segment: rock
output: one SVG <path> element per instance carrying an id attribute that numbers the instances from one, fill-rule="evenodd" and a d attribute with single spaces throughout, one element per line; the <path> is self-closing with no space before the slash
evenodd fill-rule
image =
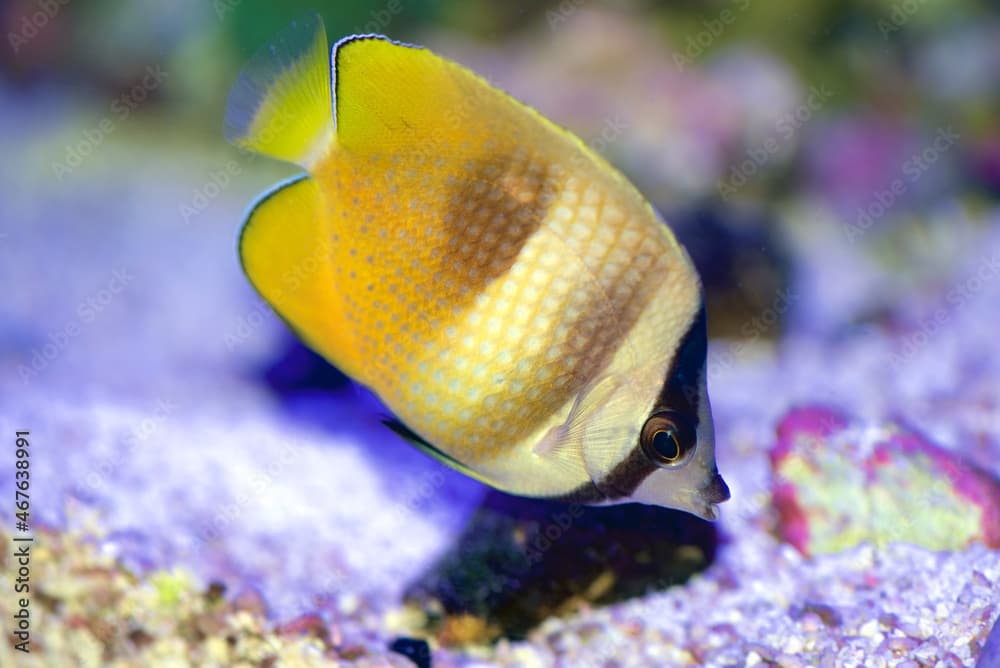
<path id="1" fill-rule="evenodd" d="M 792 409 L 779 423 L 776 444 L 770 454 L 773 478 L 772 498 L 777 517 L 777 534 L 805 555 L 837 552 L 866 541 L 881 546 L 891 542 L 907 542 L 935 550 L 956 550 L 978 541 L 990 547 L 1000 547 L 1000 482 L 989 473 L 900 426 L 888 425 L 875 432 L 852 426 L 844 415 L 822 406 Z"/>

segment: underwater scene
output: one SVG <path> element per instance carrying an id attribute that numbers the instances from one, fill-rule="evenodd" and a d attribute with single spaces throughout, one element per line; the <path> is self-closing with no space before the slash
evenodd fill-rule
<path id="1" fill-rule="evenodd" d="M 0 274 L 0 631 L 0 667 L 561 667 L 1000 668 L 1000 8 L 971 0 L 877 0 L 873 2 L 358 0 L 9 0 L 0 4 Z"/>

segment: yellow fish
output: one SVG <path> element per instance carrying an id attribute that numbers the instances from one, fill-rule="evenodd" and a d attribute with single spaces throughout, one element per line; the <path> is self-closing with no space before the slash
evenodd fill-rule
<path id="1" fill-rule="evenodd" d="M 238 146 L 303 166 L 307 173 L 278 186 L 255 202 L 242 229 L 239 249 L 245 272 L 259 293 L 309 345 L 358 382 L 371 388 L 398 418 L 387 423 L 419 448 L 480 481 L 514 494 L 600 504 L 634 501 L 681 509 L 712 520 L 729 492 L 716 467 L 712 416 L 706 389 L 706 333 L 701 284 L 687 253 L 635 187 L 580 140 L 464 68 L 421 48 L 374 35 L 346 37 L 330 49 L 319 17 L 296 22 L 248 64 L 231 93 L 226 118 L 227 138 Z"/>

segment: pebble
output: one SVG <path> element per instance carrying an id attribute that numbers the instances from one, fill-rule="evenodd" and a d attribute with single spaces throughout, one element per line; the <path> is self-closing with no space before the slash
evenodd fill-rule
<path id="1" fill-rule="evenodd" d="M 872 619 L 862 625 L 858 632 L 860 636 L 870 638 L 879 633 L 879 625 L 878 620 Z"/>
<path id="2" fill-rule="evenodd" d="M 413 638 L 399 637 L 392 641 L 389 645 L 389 649 L 410 659 L 416 666 L 416 668 L 431 668 L 431 653 L 430 648 L 426 640 Z"/>
<path id="3" fill-rule="evenodd" d="M 804 644 L 802 639 L 796 636 L 789 637 L 783 647 L 783 652 L 792 655 L 797 655 L 801 653 L 804 648 Z"/>
<path id="4" fill-rule="evenodd" d="M 359 596 L 353 593 L 345 593 L 338 596 L 338 611 L 345 615 L 351 615 L 358 611 L 361 601 Z"/>
<path id="5" fill-rule="evenodd" d="M 884 642 L 884 648 L 897 657 L 901 657 L 909 654 L 920 642 L 910 637 L 897 637 L 889 637 Z"/>

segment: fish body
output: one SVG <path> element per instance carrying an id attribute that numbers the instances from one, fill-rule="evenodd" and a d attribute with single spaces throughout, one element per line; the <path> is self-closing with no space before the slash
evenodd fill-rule
<path id="1" fill-rule="evenodd" d="M 602 503 L 637 501 L 679 508 L 710 518 L 729 493 L 716 469 L 711 414 L 705 383 L 705 325 L 701 286 L 689 257 L 648 203 L 624 177 L 575 137 L 466 69 L 427 50 L 370 35 L 345 38 L 330 50 L 319 18 L 297 22 L 248 65 L 230 96 L 226 136 L 240 146 L 299 164 L 308 172 L 265 195 L 252 207 L 241 236 L 240 253 L 246 273 L 257 290 L 307 343 L 361 384 L 371 387 L 396 417 L 389 425 L 423 450 L 475 478 L 514 494 Z"/>

